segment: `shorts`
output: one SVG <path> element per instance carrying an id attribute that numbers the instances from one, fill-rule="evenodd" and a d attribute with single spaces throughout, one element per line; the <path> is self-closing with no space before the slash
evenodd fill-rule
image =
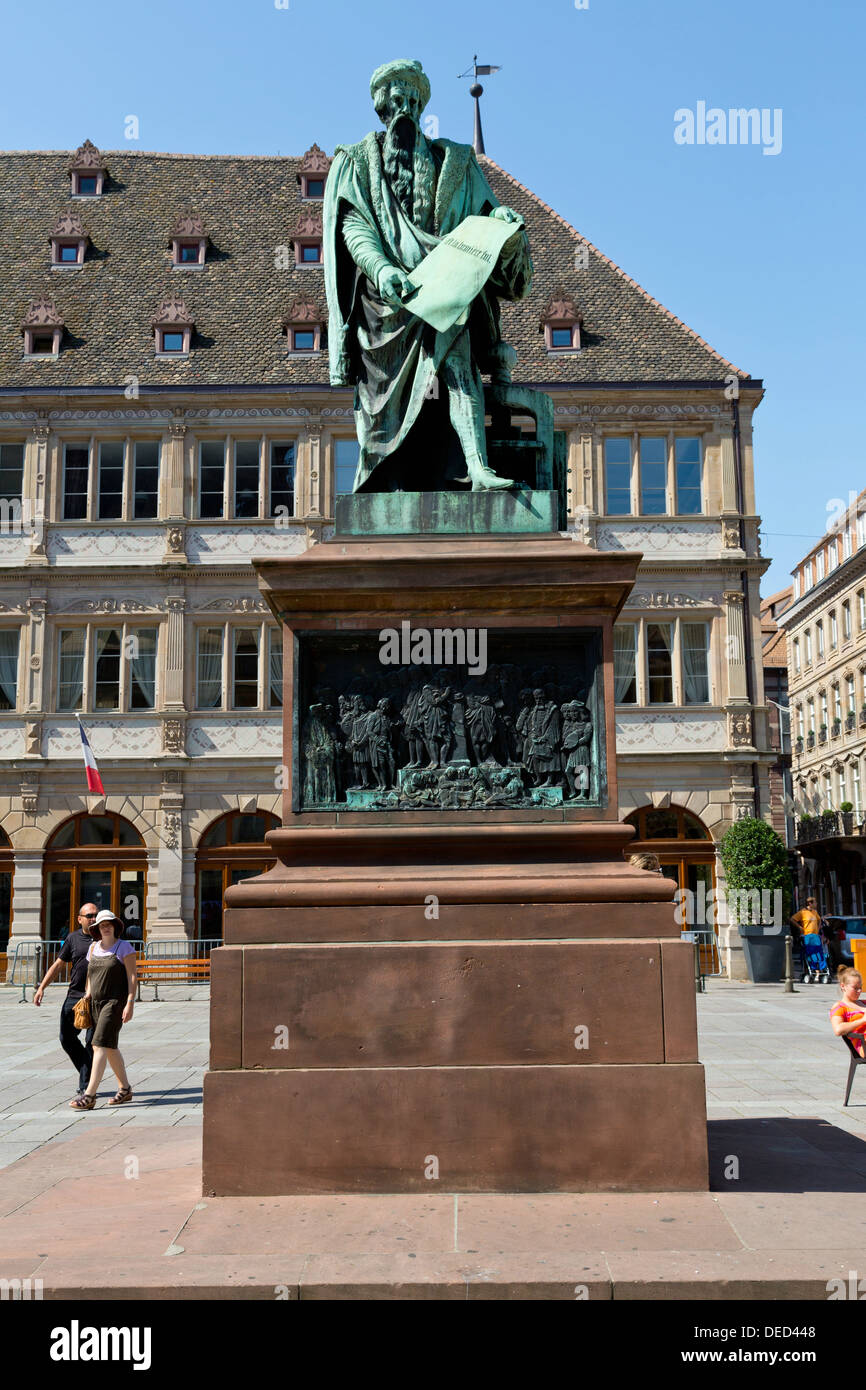
<path id="1" fill-rule="evenodd" d="M 93 1017 L 93 1031 L 91 1046 L 112 1049 L 118 1048 L 119 1035 L 122 1024 L 122 1015 L 124 1007 L 124 1001 L 113 999 L 107 999 L 98 1003 L 91 999 L 91 1009 Z"/>

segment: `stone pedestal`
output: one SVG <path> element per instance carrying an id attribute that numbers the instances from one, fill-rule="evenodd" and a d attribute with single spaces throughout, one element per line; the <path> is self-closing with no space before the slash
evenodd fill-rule
<path id="1" fill-rule="evenodd" d="M 708 1186 L 703 1070 L 697 1060 L 693 956 L 674 919 L 671 881 L 631 867 L 624 859 L 634 830 L 617 823 L 611 628 L 634 579 L 638 555 L 597 553 L 559 535 L 518 539 L 413 537 L 376 541 L 338 538 L 285 563 L 259 563 L 260 584 L 285 630 L 285 758 L 292 770 L 281 829 L 267 836 L 280 861 L 272 872 L 234 886 L 227 894 L 224 947 L 212 954 L 212 1052 L 204 1103 L 204 1192 L 225 1195 L 359 1192 L 689 1190 Z M 599 659 L 589 694 L 596 739 L 587 805 L 575 801 L 512 807 L 366 809 L 343 802 L 321 811 L 306 806 L 300 762 L 309 672 L 331 639 L 362 655 L 370 635 L 408 619 L 414 626 L 485 629 L 493 645 L 510 640 L 514 652 L 595 641 Z"/>

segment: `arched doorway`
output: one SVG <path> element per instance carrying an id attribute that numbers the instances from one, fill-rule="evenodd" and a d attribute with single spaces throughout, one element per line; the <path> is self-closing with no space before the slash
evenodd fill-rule
<path id="1" fill-rule="evenodd" d="M 196 929 L 199 940 L 222 939 L 224 894 L 228 887 L 246 878 L 263 873 L 277 862 L 272 848 L 265 843 L 264 836 L 269 830 L 279 828 L 280 822 L 275 815 L 260 810 L 251 813 L 231 812 L 221 817 L 209 826 L 202 836 L 196 856 Z"/>
<path id="2" fill-rule="evenodd" d="M 140 943 L 146 938 L 146 848 L 140 834 L 130 822 L 114 813 L 95 816 L 80 812 L 60 825 L 49 840 L 45 854 L 43 878 L 43 936 L 48 939 L 61 939 L 76 927 L 79 907 L 84 902 L 93 902 L 100 909 L 109 909 L 125 922 L 127 938 Z"/>
<path id="3" fill-rule="evenodd" d="M 681 806 L 673 805 L 665 808 L 642 807 L 625 817 L 625 822 L 636 828 L 636 839 L 629 848 L 629 853 L 651 852 L 658 856 L 664 875 L 674 880 L 680 890 L 689 892 L 685 903 L 692 906 L 694 920 L 683 921 L 683 928 L 706 933 L 702 942 L 702 968 L 706 974 L 720 973 L 721 966 L 717 943 L 714 898 L 708 904 L 709 894 L 715 890 L 715 845 L 709 832 L 698 816 Z"/>
<path id="4" fill-rule="evenodd" d="M 0 827 L 0 980 L 5 979 L 7 960 L 7 951 L 9 935 L 11 928 L 12 902 L 12 886 L 14 863 L 14 854 L 8 834 Z"/>

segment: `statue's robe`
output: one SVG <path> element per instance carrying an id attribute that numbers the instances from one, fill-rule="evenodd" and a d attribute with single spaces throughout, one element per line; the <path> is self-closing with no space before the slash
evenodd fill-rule
<path id="1" fill-rule="evenodd" d="M 532 268 L 525 231 L 509 239 L 488 282 L 474 302 L 467 322 L 440 333 L 403 307 L 393 308 L 382 299 L 374 282 L 354 263 L 343 238 L 343 219 L 350 209 L 364 218 L 390 263 L 409 274 L 437 243 L 470 215 L 486 215 L 499 205 L 470 147 L 440 138 L 429 143 L 436 167 L 435 194 L 429 228 L 414 224 L 393 191 L 383 163 L 382 136 L 371 133 L 357 144 L 337 148 L 326 185 L 323 224 L 331 384 L 355 386 L 355 413 L 361 449 L 354 490 L 380 490 L 394 485 L 413 491 L 411 478 L 387 482 L 381 465 L 402 446 L 425 404 L 439 395 L 435 380 L 449 352 L 471 354 L 481 372 L 487 370 L 490 351 L 499 341 L 499 298 L 520 300 L 530 287 Z"/>

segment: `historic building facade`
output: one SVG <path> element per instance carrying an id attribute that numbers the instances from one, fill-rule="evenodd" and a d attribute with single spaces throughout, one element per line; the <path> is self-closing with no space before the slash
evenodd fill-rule
<path id="1" fill-rule="evenodd" d="M 276 822 L 281 792 L 281 652 L 276 625 L 259 594 L 250 559 L 295 554 L 331 535 L 335 494 L 351 489 L 357 453 L 350 392 L 328 386 L 320 208 L 329 159 L 314 145 L 302 159 L 103 154 L 87 142 L 75 152 L 0 155 L 0 210 L 10 254 L 3 263 L 0 334 L 0 936 L 15 942 L 64 935 L 82 898 L 113 906 L 153 940 L 220 936 L 224 886 L 270 862 L 263 835 Z M 683 888 L 719 881 L 715 846 L 735 817 L 769 813 L 770 750 L 762 678 L 758 585 L 763 569 L 754 504 L 752 418 L 763 388 L 720 356 L 509 175 L 485 158 L 483 167 L 498 197 L 525 217 L 537 273 L 528 299 L 503 308 L 503 336 L 516 350 L 515 383 L 540 387 L 552 396 L 565 496 L 564 526 L 579 544 L 643 551 L 639 581 L 617 625 L 616 683 L 621 810 Z M 80 751 L 79 716 L 101 768 L 105 798 L 86 792 Z M 743 975 L 737 937 L 721 932 L 721 968 Z"/>
<path id="2" fill-rule="evenodd" d="M 816 894 L 822 911 L 829 914 L 860 914 L 866 910 L 866 839 L 863 834 L 866 737 L 866 492 L 862 492 L 845 507 L 840 503 L 832 526 L 793 571 L 793 604 L 778 618 L 787 638 L 793 760 L 793 794 L 795 817 L 795 844 L 800 858 L 800 895 Z"/>
<path id="3" fill-rule="evenodd" d="M 778 619 L 793 601 L 793 586 L 761 600 L 762 663 L 768 718 L 769 742 L 777 757 L 769 770 L 770 800 L 770 822 L 789 848 L 793 846 L 793 785 L 791 772 L 792 758 L 789 697 L 788 690 L 788 658 L 786 633 L 779 627 Z"/>

